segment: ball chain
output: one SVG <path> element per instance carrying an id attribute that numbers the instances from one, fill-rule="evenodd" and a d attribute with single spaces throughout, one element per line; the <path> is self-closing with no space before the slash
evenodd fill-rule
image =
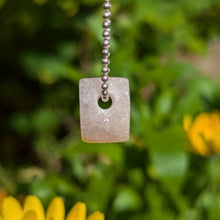
<path id="1" fill-rule="evenodd" d="M 110 21 L 111 14 L 110 9 L 111 7 L 110 0 L 105 0 L 103 7 L 105 10 L 104 14 L 103 15 L 104 21 L 102 25 L 102 26 L 104 29 L 103 34 L 102 34 L 104 39 L 103 41 L 103 45 L 102 56 L 103 54 L 102 63 L 103 64 L 102 71 L 103 75 L 101 78 L 101 79 L 103 82 L 102 86 L 101 84 L 102 94 L 102 101 L 107 102 L 108 102 L 109 98 L 108 91 L 108 86 L 107 82 L 109 78 L 108 75 L 110 71 L 110 69 L 108 66 L 110 63 L 109 57 L 110 55 L 110 50 L 109 52 L 110 44 L 110 36 L 111 28 L 110 30 L 111 23 L 111 19 Z"/>

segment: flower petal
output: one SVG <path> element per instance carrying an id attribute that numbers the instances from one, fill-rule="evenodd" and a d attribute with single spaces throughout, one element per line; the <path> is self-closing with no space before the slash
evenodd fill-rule
<path id="1" fill-rule="evenodd" d="M 6 220 L 19 220 L 21 219 L 23 214 L 23 210 L 19 202 L 14 198 L 10 196 L 11 197 L 6 197 L 3 202 L 2 207 L 2 211 L 3 219 Z"/>
<path id="2" fill-rule="evenodd" d="M 212 150 L 216 153 L 220 153 L 220 134 L 219 136 L 220 132 L 220 113 L 218 112 L 214 112 L 210 114 L 211 118 L 211 122 L 213 127 L 212 138 L 213 148 Z"/>
<path id="3" fill-rule="evenodd" d="M 105 218 L 104 219 L 104 214 L 100 213 L 102 212 L 97 211 L 95 212 L 88 217 L 87 220 L 104 220 Z"/>
<path id="4" fill-rule="evenodd" d="M 188 132 L 189 139 L 192 145 L 194 151 L 202 156 L 206 156 L 212 153 L 212 143 L 213 127 L 213 123 L 209 113 L 202 113 L 196 117 L 191 127 L 190 132 Z"/>
<path id="5" fill-rule="evenodd" d="M 32 210 L 36 212 L 37 218 L 39 220 L 45 220 L 45 216 L 44 209 L 41 202 L 36 196 L 30 195 L 31 196 L 27 196 L 24 203 L 24 209 L 25 213 Z"/>
<path id="6" fill-rule="evenodd" d="M 84 203 L 80 202 L 78 202 L 69 212 L 67 216 L 66 220 L 85 220 L 86 218 L 86 205 Z"/>
<path id="7" fill-rule="evenodd" d="M 183 127 L 186 132 L 188 132 L 190 127 L 192 123 L 192 117 L 189 115 L 185 115 L 183 119 Z"/>
<path id="8" fill-rule="evenodd" d="M 23 220 L 38 220 L 37 215 L 35 211 L 29 211 L 25 213 L 22 219 Z"/>
<path id="9" fill-rule="evenodd" d="M 65 209 L 63 201 L 60 197 L 55 197 L 51 202 L 48 207 L 47 209 L 46 220 L 52 220 L 50 219 L 57 220 L 64 220 L 65 214 Z"/>

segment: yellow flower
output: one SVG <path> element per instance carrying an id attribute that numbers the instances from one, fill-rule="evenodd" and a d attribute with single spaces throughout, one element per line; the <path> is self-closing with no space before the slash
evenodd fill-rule
<path id="1" fill-rule="evenodd" d="M 203 156 L 220 153 L 220 113 L 218 112 L 214 112 L 210 113 L 202 113 L 196 117 L 194 121 L 193 120 L 191 116 L 187 115 L 184 117 L 183 124 L 184 129 L 192 146 L 193 151 Z"/>
<path id="2" fill-rule="evenodd" d="M 2 210 L 0 214 L 0 220 L 64 220 L 65 218 L 65 209 L 63 201 L 60 197 L 55 197 L 48 206 L 46 214 L 45 213 L 42 204 L 38 198 L 32 195 L 26 197 L 23 207 L 21 205 L 14 197 L 6 197 L 3 202 L 2 206 Z M 86 205 L 81 202 L 79 202 L 74 206 L 72 208 L 67 215 L 66 220 L 86 220 Z M 103 214 L 99 212 L 95 212 L 87 218 L 87 220 L 104 220 L 104 216 Z"/>

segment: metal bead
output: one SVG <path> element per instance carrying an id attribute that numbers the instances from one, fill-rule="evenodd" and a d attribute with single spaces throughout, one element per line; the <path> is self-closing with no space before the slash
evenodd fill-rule
<path id="1" fill-rule="evenodd" d="M 110 9 L 111 8 L 111 4 L 109 2 L 105 2 L 103 5 L 103 8 L 106 9 Z"/>
<path id="2" fill-rule="evenodd" d="M 107 65 L 111 64 L 110 63 L 110 60 L 106 57 L 102 59 L 102 64 Z"/>
<path id="3" fill-rule="evenodd" d="M 109 28 L 111 24 L 111 21 L 108 19 L 104 21 L 102 25 L 104 29 L 105 28 Z"/>
<path id="4" fill-rule="evenodd" d="M 109 49 L 105 48 L 102 50 L 103 57 L 104 56 L 110 56 L 110 54 Z"/>
<path id="5" fill-rule="evenodd" d="M 103 34 L 104 39 L 105 38 L 110 36 L 110 32 L 106 30 L 104 30 L 102 36 Z"/>
<path id="6" fill-rule="evenodd" d="M 111 17 L 111 12 L 108 10 L 104 12 L 103 17 L 105 19 L 107 19 Z"/>
<path id="7" fill-rule="evenodd" d="M 107 82 L 109 78 L 108 75 L 103 75 L 102 78 L 101 78 L 103 82 Z"/>
<path id="8" fill-rule="evenodd" d="M 105 36 L 105 40 L 109 40 L 109 42 L 111 38 L 110 37 L 110 36 L 106 37 Z"/>
<path id="9" fill-rule="evenodd" d="M 105 19 L 102 25 L 104 29 L 102 35 L 104 39 L 103 42 L 103 47 L 104 47 L 102 51 L 103 56 L 102 60 L 102 64 L 104 65 L 102 69 L 102 73 L 104 74 L 101 78 L 103 82 L 102 86 L 101 84 L 102 91 L 102 95 L 101 97 L 104 102 L 106 102 L 109 100 L 108 89 L 108 84 L 106 83 L 108 80 L 109 79 L 108 74 L 110 72 L 110 68 L 107 66 L 110 64 L 110 60 L 108 58 L 110 55 L 110 50 L 109 52 L 110 44 L 110 35 L 111 31 L 110 27 L 111 23 L 110 16 L 111 18 L 111 13 L 109 10 L 111 7 L 109 0 L 105 0 L 105 2 L 103 5 L 104 9 L 106 9 L 106 10 L 103 15 L 104 20 Z"/>
<path id="10" fill-rule="evenodd" d="M 108 74 L 110 71 L 110 69 L 106 66 L 105 65 L 102 69 L 102 71 L 104 74 Z"/>
<path id="11" fill-rule="evenodd" d="M 108 102 L 109 100 L 109 95 L 108 94 L 106 95 L 101 96 L 102 101 L 104 102 Z"/>
<path id="12" fill-rule="evenodd" d="M 107 96 L 108 95 L 108 91 L 107 90 L 103 90 L 102 93 L 103 96 Z"/>
<path id="13" fill-rule="evenodd" d="M 110 45 L 110 41 L 108 40 L 104 40 L 103 42 L 103 46 L 106 47 L 108 47 Z"/>
<path id="14" fill-rule="evenodd" d="M 105 90 L 108 88 L 108 84 L 104 83 L 102 85 L 102 89 Z"/>

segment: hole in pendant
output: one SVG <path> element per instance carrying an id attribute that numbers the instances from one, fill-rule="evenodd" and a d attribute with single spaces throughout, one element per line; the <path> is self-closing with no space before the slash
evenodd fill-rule
<path id="1" fill-rule="evenodd" d="M 102 100 L 101 96 L 98 101 L 99 106 L 103 109 L 109 109 L 110 108 L 112 104 L 112 100 L 110 96 L 109 99 L 107 102 L 102 101 Z"/>

